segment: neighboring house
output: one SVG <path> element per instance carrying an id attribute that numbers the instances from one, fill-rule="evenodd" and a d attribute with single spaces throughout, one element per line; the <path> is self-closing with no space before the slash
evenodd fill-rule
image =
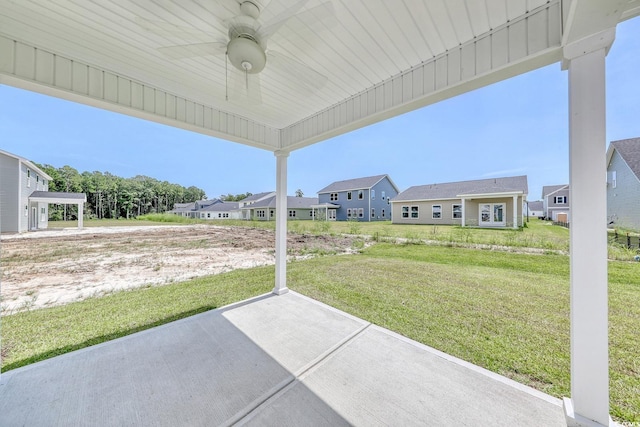
<path id="1" fill-rule="evenodd" d="M 570 189 L 568 184 L 565 185 L 560 185 L 544 186 L 542 190 L 543 207 L 544 217 L 549 220 L 570 223 Z"/>
<path id="2" fill-rule="evenodd" d="M 271 196 L 251 203 L 241 208 L 243 218 L 265 221 L 275 220 L 276 210 L 276 195 L 274 194 Z M 287 196 L 287 216 L 288 220 L 309 220 L 313 219 L 314 212 L 312 206 L 319 204 L 317 198 Z"/>
<path id="3" fill-rule="evenodd" d="M 0 150 L 0 232 L 8 232 L 13 233 L 48 228 L 48 205 L 53 203 L 58 204 L 78 204 L 78 226 L 82 229 L 83 221 L 83 207 L 86 200 L 86 195 L 79 193 L 60 193 L 48 191 L 49 182 L 53 179 L 31 162 L 19 156 Z"/>
<path id="4" fill-rule="evenodd" d="M 276 195 L 275 190 L 270 192 L 264 192 L 252 195 L 240 201 L 239 202 L 239 207 L 241 210 L 242 219 L 251 220 L 251 210 L 247 209 L 242 209 L 255 203 L 263 201 Z"/>
<path id="5" fill-rule="evenodd" d="M 390 201 L 400 192 L 387 174 L 334 182 L 318 192 L 318 204 L 313 207 L 321 213 L 324 209 L 323 218 L 342 221 L 347 220 L 369 221 L 386 220 L 391 219 L 391 208 Z"/>
<path id="6" fill-rule="evenodd" d="M 610 142 L 607 154 L 607 210 L 608 222 L 616 226 L 633 229 L 640 230 L 640 138 L 635 138 Z"/>
<path id="7" fill-rule="evenodd" d="M 242 212 L 239 207 L 239 202 L 223 202 L 219 203 L 213 204 L 204 208 L 200 212 L 200 219 L 242 219 Z"/>
<path id="8" fill-rule="evenodd" d="M 530 217 L 542 219 L 544 218 L 544 209 L 543 200 L 537 201 L 532 201 L 525 203 L 527 215 Z"/>
<path id="9" fill-rule="evenodd" d="M 528 191 L 527 176 L 517 176 L 437 184 L 414 186 L 402 192 L 390 202 L 393 210 L 392 223 L 399 224 L 458 225 L 463 226 L 496 227 L 509 227 L 516 228 L 523 225 L 523 203 L 526 199 Z"/>
<path id="10" fill-rule="evenodd" d="M 217 199 L 204 200 L 188 203 L 175 203 L 173 209 L 166 212 L 168 213 L 185 217 L 210 220 L 217 219 L 242 219 L 242 216 L 239 202 L 227 202 Z"/>

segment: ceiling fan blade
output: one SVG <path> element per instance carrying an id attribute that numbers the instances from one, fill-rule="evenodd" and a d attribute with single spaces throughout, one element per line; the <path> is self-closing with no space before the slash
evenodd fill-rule
<path id="1" fill-rule="evenodd" d="M 228 96 L 231 101 L 254 104 L 258 105 L 262 104 L 262 95 L 260 74 L 248 74 L 238 70 L 233 69 L 230 73 L 230 86 Z"/>
<path id="2" fill-rule="evenodd" d="M 172 59 L 180 59 L 187 58 L 208 56 L 222 54 L 226 52 L 227 42 L 210 42 L 208 43 L 200 43 L 170 46 L 158 48 L 158 51 L 164 55 Z"/>
<path id="3" fill-rule="evenodd" d="M 262 40 L 266 40 L 283 26 L 290 18 L 298 13 L 306 4 L 310 0 L 298 0 L 294 5 L 289 7 L 268 21 L 264 22 L 258 29 L 257 34 Z M 266 8 L 261 13 L 261 15 L 268 13 L 269 10 L 275 2 L 272 0 Z"/>
<path id="4" fill-rule="evenodd" d="M 272 67 L 276 67 L 278 71 L 286 75 L 291 84 L 297 84 L 310 92 L 314 92 L 324 87 L 328 80 L 328 78 L 307 65 L 280 52 L 269 50 L 267 53 L 267 64 Z"/>

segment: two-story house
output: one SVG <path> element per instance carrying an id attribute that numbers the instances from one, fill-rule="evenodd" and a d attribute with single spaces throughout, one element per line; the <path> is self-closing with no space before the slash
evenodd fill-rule
<path id="1" fill-rule="evenodd" d="M 321 213 L 324 209 L 326 219 L 343 221 L 347 220 L 370 221 L 391 220 L 391 209 L 390 200 L 398 194 L 399 190 L 387 174 L 368 177 L 337 181 L 318 191 L 318 203 L 316 207 Z"/>
<path id="2" fill-rule="evenodd" d="M 78 204 L 78 226 L 82 229 L 82 219 L 83 205 L 86 201 L 86 195 L 78 193 L 67 193 L 49 192 L 49 182 L 53 179 L 30 161 L 19 156 L 0 150 L 0 232 L 15 233 L 48 228 L 48 207 L 49 203 L 66 204 Z"/>
<path id="3" fill-rule="evenodd" d="M 549 220 L 570 223 L 570 189 L 568 184 L 565 185 L 561 185 L 543 186 L 542 192 L 543 208 L 544 217 Z"/>
<path id="4" fill-rule="evenodd" d="M 624 140 L 614 141 L 610 143 L 607 153 L 607 210 L 608 222 L 615 226 L 640 230 L 640 138 L 633 138 Z"/>

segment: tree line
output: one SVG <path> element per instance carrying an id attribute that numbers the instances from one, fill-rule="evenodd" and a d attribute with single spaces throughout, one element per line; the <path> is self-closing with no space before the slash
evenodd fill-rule
<path id="1" fill-rule="evenodd" d="M 48 165 L 38 165 L 41 169 L 53 179 L 49 184 L 49 192 L 67 192 L 86 193 L 87 201 L 84 212 L 87 217 L 100 219 L 107 218 L 115 219 L 120 218 L 131 218 L 150 213 L 163 213 L 172 209 L 175 203 L 189 203 L 206 198 L 205 190 L 192 186 L 186 188 L 180 185 L 158 180 L 147 176 L 139 175 L 132 178 L 123 178 L 107 172 L 80 172 L 68 165 L 58 168 Z M 70 220 L 77 219 L 77 207 L 73 205 L 51 205 L 49 209 L 49 220 Z"/>

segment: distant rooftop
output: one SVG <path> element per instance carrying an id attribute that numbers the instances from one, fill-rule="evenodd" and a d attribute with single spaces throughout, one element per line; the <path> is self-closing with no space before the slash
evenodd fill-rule
<path id="1" fill-rule="evenodd" d="M 527 176 L 506 177 L 445 183 L 440 183 L 416 186 L 414 186 L 402 192 L 391 201 L 428 200 L 456 199 L 464 195 L 476 195 L 508 193 L 518 193 L 527 194 L 528 190 L 527 180 Z"/>

